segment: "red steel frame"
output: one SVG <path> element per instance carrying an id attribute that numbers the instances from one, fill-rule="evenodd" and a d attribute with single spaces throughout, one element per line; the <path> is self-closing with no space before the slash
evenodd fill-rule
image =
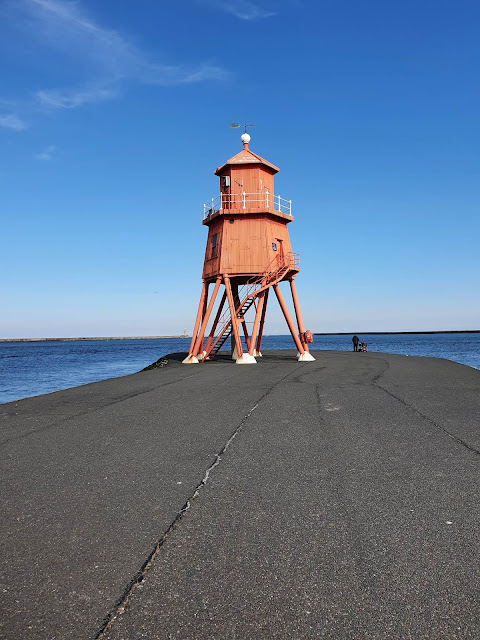
<path id="1" fill-rule="evenodd" d="M 243 355 L 243 351 L 242 347 L 239 333 L 238 328 L 238 322 L 234 302 L 230 280 L 229 276 L 225 275 L 224 278 L 224 282 L 227 294 L 227 297 L 229 305 L 231 320 L 231 324 L 233 332 L 237 354 L 239 358 Z"/>
<path id="2" fill-rule="evenodd" d="M 260 274 L 250 280 L 258 288 L 249 290 L 250 284 L 246 284 L 247 297 L 242 301 L 239 296 L 237 282 L 232 283 L 230 275 L 217 276 L 212 294 L 208 300 L 209 283 L 204 281 L 201 293 L 189 355 L 201 359 L 207 359 L 215 346 L 227 330 L 232 333 L 232 349 L 235 345 L 238 358 L 241 358 L 244 352 L 242 347 L 239 328 L 241 323 L 248 353 L 251 357 L 260 352 L 267 306 L 269 291 L 273 288 L 290 332 L 300 356 L 309 351 L 305 336 L 305 331 L 293 275 L 289 273 L 282 274 L 283 269 L 288 269 L 290 258 L 286 258 L 278 270 L 279 278 L 269 283 L 267 278 L 272 277 L 272 272 L 267 270 L 264 274 Z M 297 322 L 298 334 L 278 284 L 283 280 L 289 280 L 293 304 Z M 255 318 L 250 336 L 243 313 L 248 298 L 255 306 Z M 225 288 L 206 342 L 204 338 L 206 330 L 220 286 L 223 282 Z M 226 301 L 228 305 L 230 319 L 228 323 L 224 322 L 221 333 L 215 341 L 215 332 L 221 320 Z M 273 273 L 274 279 L 277 274 Z"/>
<path id="3" fill-rule="evenodd" d="M 305 331 L 299 303 L 295 285 L 293 277 L 290 281 L 290 285 L 295 312 L 297 320 L 298 329 L 300 338 L 304 351 L 309 352 L 309 349 L 306 340 L 305 335 Z"/>

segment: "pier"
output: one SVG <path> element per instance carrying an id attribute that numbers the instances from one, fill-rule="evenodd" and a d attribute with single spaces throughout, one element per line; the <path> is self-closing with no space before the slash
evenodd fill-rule
<path id="1" fill-rule="evenodd" d="M 239 367 L 221 352 L 213 362 L 197 367 L 181 366 L 186 353 L 168 355 L 157 369 L 0 405 L 2 453 L 2 578 L 0 639 L 5 640 L 124 640 L 180 638 L 184 640 L 298 640 L 476 639 L 480 638 L 479 569 L 480 515 L 480 372 L 446 360 L 375 353 L 312 351 L 316 362 L 298 363 L 294 351 L 269 351 L 252 367 Z"/>

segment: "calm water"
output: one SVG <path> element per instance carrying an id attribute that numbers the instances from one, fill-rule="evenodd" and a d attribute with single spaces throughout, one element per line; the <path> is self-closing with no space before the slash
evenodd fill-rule
<path id="1" fill-rule="evenodd" d="M 149 340 L 121 340 L 15 343 L 0 343 L 0 403 L 7 402 L 87 383 L 137 372 L 167 353 L 188 351 L 190 339 L 183 338 Z M 480 369 L 480 334 L 384 335 L 385 336 L 359 334 L 360 339 L 367 342 L 369 351 L 414 355 L 441 357 Z M 351 336 L 315 336 L 312 348 L 328 350 L 352 350 Z M 264 336 L 262 349 L 294 349 L 291 336 Z"/>

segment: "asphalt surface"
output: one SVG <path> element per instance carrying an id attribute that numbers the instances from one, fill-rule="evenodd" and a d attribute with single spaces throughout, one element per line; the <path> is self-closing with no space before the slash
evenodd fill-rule
<path id="1" fill-rule="evenodd" d="M 408 638 L 419 640 L 480 638 L 479 565 L 480 372 L 445 360 L 372 353 L 314 352 L 316 363 L 298 363 L 293 352 L 266 352 L 255 366 L 237 366 L 227 359 L 184 367 L 176 354 L 161 368 L 0 406 L 0 418 L 3 447 L 1 544 L 3 569 L 0 638 L 9 640 L 120 639 L 244 640 L 299 639 L 366 640 Z"/>

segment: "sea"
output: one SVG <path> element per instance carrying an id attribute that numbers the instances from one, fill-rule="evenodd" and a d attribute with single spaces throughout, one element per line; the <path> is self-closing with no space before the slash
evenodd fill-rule
<path id="1" fill-rule="evenodd" d="M 164 356 L 176 352 L 188 352 L 191 338 L 158 338 L 153 339 L 95 340 L 21 342 L 0 342 L 0 404 L 119 376 L 135 373 Z M 368 342 L 368 351 L 445 358 L 480 370 L 480 333 L 434 334 L 358 334 L 361 341 Z M 348 351 L 352 349 L 351 336 L 328 335 L 324 336 L 315 335 L 311 349 Z M 262 350 L 281 349 L 295 349 L 291 336 L 287 335 L 263 336 Z"/>

